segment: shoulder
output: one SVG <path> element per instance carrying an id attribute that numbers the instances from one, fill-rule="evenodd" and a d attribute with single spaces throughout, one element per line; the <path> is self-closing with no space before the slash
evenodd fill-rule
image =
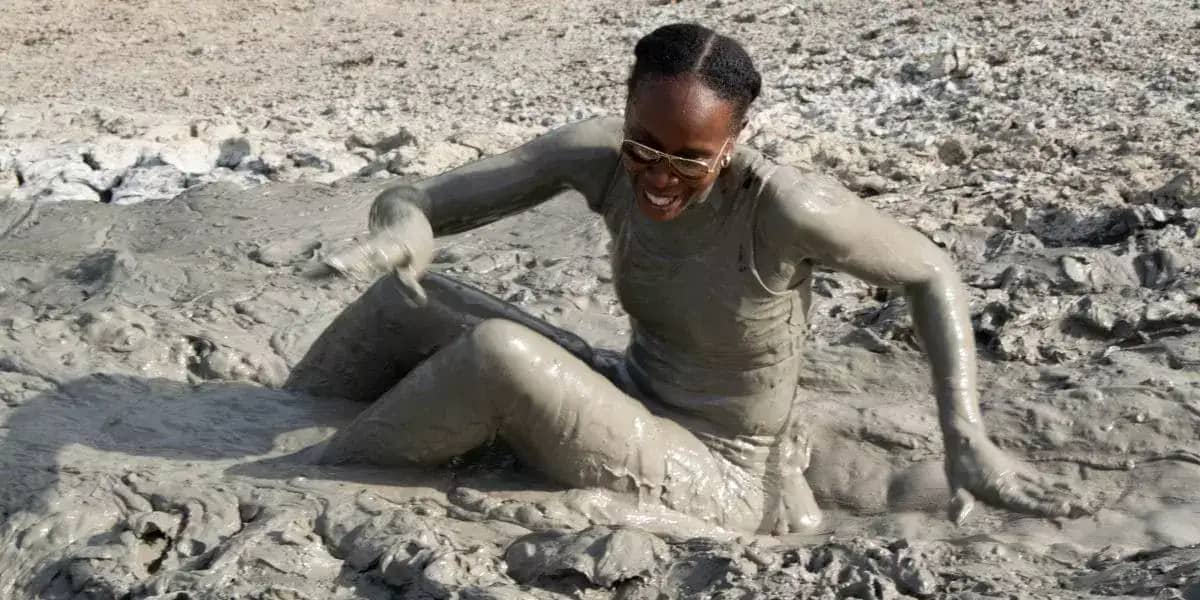
<path id="1" fill-rule="evenodd" d="M 760 210 L 766 213 L 771 220 L 779 220 L 795 228 L 820 222 L 848 209 L 852 211 L 865 205 L 857 195 L 828 174 L 789 165 L 773 166 L 763 186 L 760 202 Z"/>
<path id="2" fill-rule="evenodd" d="M 806 257 L 834 256 L 845 253 L 864 242 L 863 231 L 896 233 L 885 217 L 830 175 L 812 170 L 782 164 L 773 169 L 759 197 L 756 218 L 756 228 L 764 243 L 790 248 Z"/>
<path id="3" fill-rule="evenodd" d="M 738 188 L 739 195 L 755 197 L 760 211 L 766 210 L 798 216 L 807 212 L 823 212 L 851 203 L 860 201 L 858 196 L 832 177 L 821 172 L 788 164 L 779 164 L 752 147 L 741 145 L 736 152 L 732 166 L 734 175 L 726 184 Z"/>

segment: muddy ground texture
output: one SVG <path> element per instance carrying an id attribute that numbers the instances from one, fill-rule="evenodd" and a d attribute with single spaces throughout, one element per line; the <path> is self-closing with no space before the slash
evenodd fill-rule
<path id="1" fill-rule="evenodd" d="M 0 597 L 514 598 L 1027 597 L 1200 597 L 1200 5 L 1188 1 L 1140 3 L 1136 13 L 1115 2 L 863 6 L 853 2 L 566 2 L 543 5 L 456 2 L 326 5 L 301 0 L 219 8 L 146 3 L 16 2 L 0 11 L 0 252 Z M 779 160 L 824 170 L 951 252 L 968 287 L 980 354 L 985 418 L 998 444 L 1067 479 L 1102 507 L 1093 518 L 1055 523 L 984 509 L 962 528 L 869 494 L 853 505 L 830 506 L 829 524 L 819 535 L 740 539 L 700 528 L 610 526 L 603 508 L 542 481 L 499 450 L 484 451 L 432 472 L 310 467 L 309 451 L 361 408 L 330 399 L 297 397 L 277 389 L 315 336 L 364 286 L 347 282 L 312 283 L 299 275 L 314 259 L 365 231 L 366 206 L 382 187 L 505 150 L 554 126 L 596 114 L 619 114 L 633 41 L 663 22 L 699 19 L 745 41 L 767 82 L 744 140 Z M 901 466 L 937 461 L 941 447 L 925 368 L 902 298 L 836 273 L 818 274 L 804 387 L 810 412 L 848 452 L 874 452 Z M 603 228 L 570 193 L 527 214 L 442 241 L 434 269 L 479 286 L 600 345 L 621 347 L 627 325 L 611 291 Z"/>

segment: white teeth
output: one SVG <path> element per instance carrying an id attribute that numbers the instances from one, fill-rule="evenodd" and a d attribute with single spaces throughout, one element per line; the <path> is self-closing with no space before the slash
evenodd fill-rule
<path id="1" fill-rule="evenodd" d="M 661 197 L 651 194 L 647 192 L 646 195 L 647 197 L 653 205 L 661 207 L 667 205 L 671 202 L 672 198 L 668 197 Z"/>

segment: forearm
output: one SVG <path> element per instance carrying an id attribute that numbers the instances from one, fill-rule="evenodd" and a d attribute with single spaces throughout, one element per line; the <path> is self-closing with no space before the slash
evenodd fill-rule
<path id="1" fill-rule="evenodd" d="M 929 281 L 908 287 L 915 328 L 925 347 L 932 373 L 933 390 L 938 403 L 939 418 L 944 434 L 948 436 L 982 433 L 984 429 L 978 404 L 977 371 L 974 340 L 965 290 L 950 266 L 940 268 L 938 275 Z"/>

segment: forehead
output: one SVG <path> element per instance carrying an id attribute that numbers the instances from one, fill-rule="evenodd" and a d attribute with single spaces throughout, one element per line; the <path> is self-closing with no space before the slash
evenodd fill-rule
<path id="1" fill-rule="evenodd" d="M 629 104 L 626 116 L 627 126 L 647 134 L 659 145 L 661 150 L 669 152 L 684 150 L 704 150 L 715 153 L 724 142 L 732 129 L 733 107 L 731 103 L 723 99 L 692 74 L 669 78 L 651 78 L 638 84 Z"/>

